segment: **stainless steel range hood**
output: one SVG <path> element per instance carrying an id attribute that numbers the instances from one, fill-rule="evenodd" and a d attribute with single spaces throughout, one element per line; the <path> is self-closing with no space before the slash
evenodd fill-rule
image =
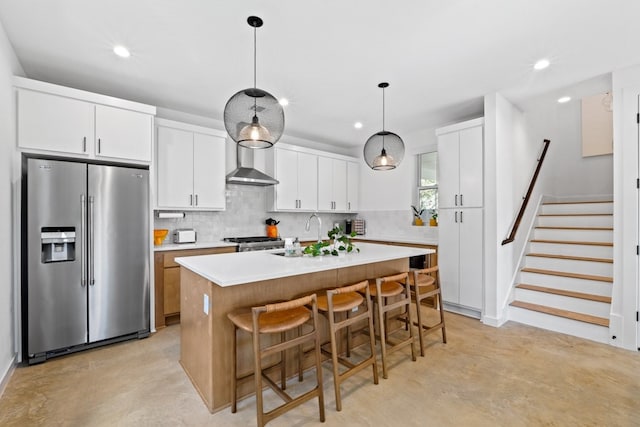
<path id="1" fill-rule="evenodd" d="M 244 148 L 236 144 L 237 168 L 227 175 L 226 182 L 232 184 L 236 184 L 261 186 L 277 185 L 279 181 L 254 168 L 254 156 L 253 149 Z"/>

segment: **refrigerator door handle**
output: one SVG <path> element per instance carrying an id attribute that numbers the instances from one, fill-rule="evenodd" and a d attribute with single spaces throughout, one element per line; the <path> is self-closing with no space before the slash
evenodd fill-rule
<path id="1" fill-rule="evenodd" d="M 89 230 L 89 252 L 88 256 L 89 260 L 88 267 L 89 265 L 89 285 L 93 286 L 95 284 L 94 253 L 94 197 L 90 195 L 88 199 L 89 203 L 89 222 L 88 226 Z"/>
<path id="2" fill-rule="evenodd" d="M 81 274 L 81 287 L 85 287 L 87 282 L 86 261 L 86 221 L 86 199 L 84 193 L 81 196 L 81 211 L 80 234 L 80 238 L 81 248 L 80 252 Z"/>

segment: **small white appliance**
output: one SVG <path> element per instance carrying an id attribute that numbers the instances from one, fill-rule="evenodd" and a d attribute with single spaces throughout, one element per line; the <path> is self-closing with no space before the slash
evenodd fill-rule
<path id="1" fill-rule="evenodd" d="M 197 238 L 197 232 L 193 229 L 176 229 L 173 233 L 173 243 L 195 243 Z"/>

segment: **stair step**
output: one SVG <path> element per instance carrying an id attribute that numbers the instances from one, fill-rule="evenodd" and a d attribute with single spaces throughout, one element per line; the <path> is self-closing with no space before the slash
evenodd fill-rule
<path id="1" fill-rule="evenodd" d="M 580 279 L 597 281 L 604 282 L 613 283 L 613 278 L 611 277 L 594 275 L 590 275 L 560 271 L 539 269 L 535 268 L 530 268 L 526 267 L 521 269 L 521 272 L 525 272 L 556 276 L 573 278 Z"/>
<path id="2" fill-rule="evenodd" d="M 605 263 L 613 263 L 613 259 L 606 258 L 586 257 L 579 256 L 563 255 L 543 253 L 529 253 L 525 256 L 549 258 L 582 261 L 598 262 Z"/>
<path id="3" fill-rule="evenodd" d="M 540 213 L 543 214 L 609 214 L 613 213 L 613 202 L 596 202 L 598 201 L 591 202 L 585 201 L 583 202 L 543 203 L 540 207 Z"/>
<path id="4" fill-rule="evenodd" d="M 537 226 L 536 229 L 543 229 L 564 230 L 599 230 L 612 231 L 614 227 L 581 227 L 561 226 Z"/>
<path id="5" fill-rule="evenodd" d="M 613 229 L 611 228 L 580 227 L 534 227 L 532 239 L 548 240 L 571 241 L 604 242 L 608 242 L 609 243 L 613 241 Z"/>
<path id="6" fill-rule="evenodd" d="M 541 204 L 546 205 L 551 205 L 580 204 L 604 203 L 613 203 L 613 200 L 605 200 L 603 201 L 574 201 L 554 202 L 544 202 Z"/>
<path id="7" fill-rule="evenodd" d="M 592 216 L 596 217 L 607 216 L 613 216 L 613 214 L 609 213 L 555 213 L 551 214 L 538 214 L 538 216 L 549 217 L 565 217 L 570 216 Z"/>
<path id="8" fill-rule="evenodd" d="M 522 283 L 517 285 L 516 284 L 516 288 L 525 289 L 533 291 L 541 292 L 570 297 L 606 303 L 611 303 L 611 297 L 600 295 L 572 291 L 561 289 L 547 287 Z"/>
<path id="9" fill-rule="evenodd" d="M 602 242 L 596 245 L 580 244 L 584 242 L 572 242 L 565 244 L 561 241 L 555 240 L 547 241 L 535 240 L 530 240 L 529 251 L 535 253 L 542 253 L 562 255 L 598 258 L 613 258 L 613 247 L 609 245 L 603 247 Z"/>
<path id="10" fill-rule="evenodd" d="M 530 310 L 552 315 L 565 318 L 601 326 L 608 327 L 609 325 L 609 319 L 560 309 L 548 307 L 541 305 L 518 301 L 514 301 L 509 304 L 512 306 Z"/>
<path id="11" fill-rule="evenodd" d="M 573 241 L 558 240 L 540 239 L 533 239 L 529 242 L 540 243 L 560 244 L 577 245 L 603 246 L 613 247 L 613 242 L 607 242 Z"/>

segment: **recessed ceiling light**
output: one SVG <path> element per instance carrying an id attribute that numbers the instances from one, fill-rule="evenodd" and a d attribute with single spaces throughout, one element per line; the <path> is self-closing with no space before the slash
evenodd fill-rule
<path id="1" fill-rule="evenodd" d="M 361 122 L 358 122 L 354 123 L 354 128 L 359 129 L 360 129 L 364 126 L 363 125 Z"/>
<path id="2" fill-rule="evenodd" d="M 550 65 L 550 61 L 547 59 L 539 59 L 534 65 L 534 69 L 537 70 L 542 70 L 546 68 Z"/>
<path id="3" fill-rule="evenodd" d="M 289 103 L 288 99 L 284 98 L 282 98 L 279 100 L 279 104 L 282 106 L 288 106 L 289 104 Z"/>
<path id="4" fill-rule="evenodd" d="M 567 96 L 563 96 L 556 101 L 559 103 L 566 103 L 570 101 L 571 99 L 571 97 Z"/>
<path id="5" fill-rule="evenodd" d="M 125 58 L 131 57 L 130 56 L 130 51 L 125 47 L 121 45 L 118 45 L 113 48 L 113 52 L 120 57 Z"/>

